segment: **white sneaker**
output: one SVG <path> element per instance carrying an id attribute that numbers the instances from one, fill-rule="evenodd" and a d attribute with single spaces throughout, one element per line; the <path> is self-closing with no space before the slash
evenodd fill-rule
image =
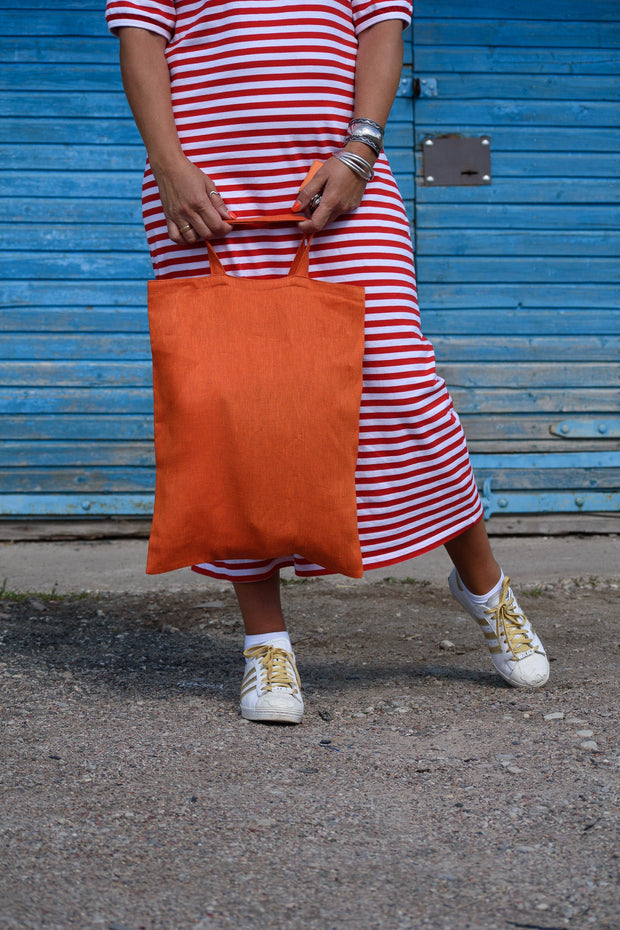
<path id="1" fill-rule="evenodd" d="M 302 720 L 304 707 L 301 691 L 301 685 L 293 654 L 273 643 L 248 648 L 244 653 L 246 660 L 245 671 L 241 689 L 241 715 L 248 720 L 267 722 L 298 723 Z"/>
<path id="2" fill-rule="evenodd" d="M 505 577 L 499 594 L 494 595 L 483 605 L 471 601 L 457 572 L 454 568 L 449 578 L 449 586 L 452 594 L 461 605 L 481 626 L 496 670 L 512 686 L 537 688 L 545 684 L 549 676 L 549 665 L 543 645 L 520 607 L 509 585 L 510 579 Z"/>

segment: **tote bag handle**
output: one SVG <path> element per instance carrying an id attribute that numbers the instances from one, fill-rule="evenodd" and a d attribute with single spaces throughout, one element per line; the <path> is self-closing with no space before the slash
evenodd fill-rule
<path id="1" fill-rule="evenodd" d="M 312 239 L 312 236 L 304 236 L 291 265 L 287 276 L 297 276 L 308 277 L 309 263 L 309 250 Z M 209 257 L 210 272 L 212 276 L 227 276 L 225 271 L 213 247 L 209 241 L 205 241 Z"/>

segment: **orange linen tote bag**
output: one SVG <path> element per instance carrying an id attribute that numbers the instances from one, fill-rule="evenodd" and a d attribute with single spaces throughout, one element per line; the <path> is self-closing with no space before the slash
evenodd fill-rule
<path id="1" fill-rule="evenodd" d="M 156 475 L 155 503 L 146 573 L 155 574 L 202 562 L 241 559 L 266 559 L 297 554 L 332 571 L 359 578 L 363 570 L 358 532 L 355 482 L 362 376 L 365 295 L 363 287 L 319 281 L 308 277 L 309 241 L 303 240 L 288 275 L 276 279 L 228 276 L 209 243 L 210 276 L 149 281 L 148 306 L 153 363 Z"/>

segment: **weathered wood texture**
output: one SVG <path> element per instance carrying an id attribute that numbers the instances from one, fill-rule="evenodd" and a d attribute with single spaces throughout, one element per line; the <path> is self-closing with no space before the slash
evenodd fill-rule
<path id="1" fill-rule="evenodd" d="M 488 513 L 617 511 L 620 424 L 618 382 L 618 282 L 620 275 L 619 151 L 620 7 L 614 0 L 548 0 L 483 0 L 475 5 L 453 0 L 438 4 L 417 0 L 414 27 L 414 71 L 423 93 L 415 102 L 416 177 L 415 208 L 417 268 L 424 329 L 435 345 L 438 363 L 462 416 Z M 491 138 L 491 183 L 475 187 L 436 186 L 423 178 L 423 143 L 426 138 L 453 133 Z"/>
<path id="2" fill-rule="evenodd" d="M 141 218 L 140 199 L 144 152 L 123 93 L 118 66 L 118 43 L 107 34 L 103 3 L 92 0 L 29 0 L 23 9 L 1 0 L 2 35 L 0 42 L 0 208 L 4 221 L 0 230 L 0 445 L 0 516 L 144 514 L 151 507 L 154 482 L 151 376 L 146 306 L 146 281 L 152 274 Z M 390 157 L 411 212 L 414 180 L 412 98 L 405 80 L 390 120 Z M 411 34 L 406 42 L 405 78 L 411 75 Z"/>
<path id="3" fill-rule="evenodd" d="M 421 0 L 416 4 L 414 48 L 407 33 L 405 78 L 415 55 L 415 76 L 437 80 L 437 96 L 419 98 L 414 105 L 404 82 L 389 123 L 389 155 L 408 207 L 418 224 L 417 257 L 425 329 L 436 345 L 439 370 L 448 379 L 468 435 L 478 476 L 493 509 L 496 497 L 509 500 L 508 513 L 553 509 L 572 512 L 609 509 L 609 489 L 617 483 L 617 356 L 620 327 L 618 275 L 618 92 L 620 81 L 620 9 L 614 0 L 484 0 L 473 7 L 462 0 L 447 0 L 440 6 Z M 0 514 L 7 516 L 148 515 L 153 493 L 152 405 L 145 281 L 151 274 L 139 204 L 144 152 L 121 88 L 117 42 L 107 35 L 102 4 L 93 0 L 29 0 L 25 8 L 0 0 L 3 26 L 0 49 L 0 302 Z M 449 132 L 491 136 L 493 181 L 483 188 L 432 188 L 421 185 L 420 145 L 425 136 Z"/>

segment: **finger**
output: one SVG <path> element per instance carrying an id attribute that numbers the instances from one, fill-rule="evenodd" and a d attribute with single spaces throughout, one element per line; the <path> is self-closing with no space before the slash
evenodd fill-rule
<path id="1" fill-rule="evenodd" d="M 178 244 L 183 244 L 185 240 L 178 224 L 174 220 L 167 218 L 167 224 L 168 234 L 171 240 Z M 179 222 L 182 227 L 185 221 L 181 220 Z"/>
<path id="2" fill-rule="evenodd" d="M 230 212 L 221 194 L 217 189 L 214 188 L 208 192 L 209 199 L 212 205 L 217 211 L 219 215 L 225 219 L 237 219 L 235 212 Z"/>
<path id="3" fill-rule="evenodd" d="M 299 190 L 296 200 L 292 207 L 292 212 L 297 213 L 303 213 L 309 216 L 317 209 L 324 189 L 324 184 L 314 182 L 310 182 Z M 310 207 L 314 200 L 314 206 Z"/>
<path id="4" fill-rule="evenodd" d="M 305 234 L 310 235 L 320 231 L 332 221 L 340 215 L 338 211 L 334 212 L 325 206 L 317 208 L 310 218 L 302 221 L 298 224 L 298 228 Z"/>

